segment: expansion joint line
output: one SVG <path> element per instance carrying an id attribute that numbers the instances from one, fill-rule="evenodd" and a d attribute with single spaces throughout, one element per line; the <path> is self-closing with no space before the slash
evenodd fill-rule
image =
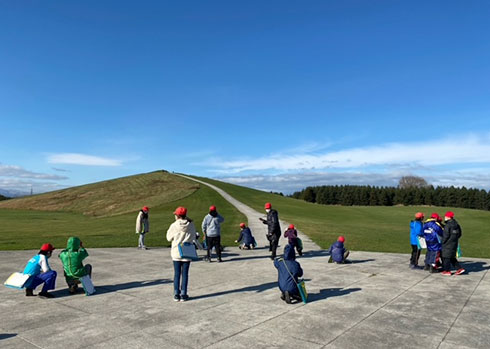
<path id="1" fill-rule="evenodd" d="M 432 275 L 430 274 L 429 274 L 402 292 L 391 299 L 389 300 L 380 307 L 369 314 L 341 333 L 324 345 L 322 348 L 324 348 L 333 342 L 338 338 L 347 332 L 356 327 L 363 322 L 372 316 L 385 307 L 390 304 L 403 295 L 419 284 L 424 281 L 429 277 Z"/>
<path id="2" fill-rule="evenodd" d="M 439 344 L 437 348 L 439 348 L 444 341 L 445 339 L 456 322 L 464 309 L 467 305 L 471 298 L 474 294 L 477 289 L 481 283 L 483 279 L 484 279 L 488 272 L 488 269 L 483 275 L 463 305 L 449 328 L 444 335 L 444 336 Z"/>

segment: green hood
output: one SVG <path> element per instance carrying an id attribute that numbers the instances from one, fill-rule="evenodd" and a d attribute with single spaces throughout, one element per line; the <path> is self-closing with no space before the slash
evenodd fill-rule
<path id="1" fill-rule="evenodd" d="M 74 252 L 79 250 L 81 241 L 80 240 L 78 237 L 70 237 L 68 240 L 66 249 L 70 251 Z"/>

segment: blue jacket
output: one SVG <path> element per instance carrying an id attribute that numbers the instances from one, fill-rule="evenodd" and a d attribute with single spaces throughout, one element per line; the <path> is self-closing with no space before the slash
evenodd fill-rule
<path id="1" fill-rule="evenodd" d="M 202 223 L 202 230 L 205 235 L 211 237 L 216 237 L 220 236 L 220 224 L 224 222 L 224 218 L 221 215 L 217 214 L 214 216 L 210 214 L 207 214 L 204 219 Z"/>
<path id="2" fill-rule="evenodd" d="M 344 243 L 340 242 L 341 241 L 337 241 L 331 245 L 328 251 L 328 253 L 332 256 L 332 260 L 335 262 L 340 263 L 343 261 L 344 257 L 345 250 Z"/>
<path id="3" fill-rule="evenodd" d="M 254 241 L 251 231 L 249 227 L 245 227 L 245 228 L 241 230 L 240 235 L 237 241 L 240 242 L 243 238 L 243 243 L 246 245 L 253 245 Z"/>
<path id="4" fill-rule="evenodd" d="M 424 234 L 422 221 L 414 220 L 410 222 L 410 244 L 413 245 L 418 245 L 418 241 L 417 236 L 423 236 Z"/>
<path id="5" fill-rule="evenodd" d="M 299 263 L 295 261 L 295 255 L 294 248 L 288 244 L 284 250 L 284 258 L 276 259 L 274 261 L 274 265 L 278 270 L 278 279 L 279 289 L 283 292 L 288 291 L 290 294 L 299 295 L 299 291 L 297 285 L 298 278 L 303 275 L 303 271 Z M 291 273 L 294 278 L 291 277 Z"/>
<path id="6" fill-rule="evenodd" d="M 443 229 L 441 225 L 434 219 L 428 219 L 423 226 L 424 231 L 424 235 L 426 242 L 427 246 L 427 250 L 432 251 L 440 251 L 442 248 L 441 240 L 443 233 Z"/>

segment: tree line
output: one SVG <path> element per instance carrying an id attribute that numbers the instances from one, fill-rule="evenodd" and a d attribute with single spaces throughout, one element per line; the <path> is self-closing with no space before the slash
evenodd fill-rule
<path id="1" fill-rule="evenodd" d="M 422 187 L 379 187 L 375 186 L 338 185 L 334 186 L 310 186 L 289 196 L 309 202 L 328 205 L 339 205 L 350 206 L 354 205 L 367 206 L 419 205 L 445 206 L 485 210 L 490 210 L 490 193 L 482 189 L 469 189 L 465 187 L 460 188 L 450 187 L 434 187 L 430 185 Z"/>

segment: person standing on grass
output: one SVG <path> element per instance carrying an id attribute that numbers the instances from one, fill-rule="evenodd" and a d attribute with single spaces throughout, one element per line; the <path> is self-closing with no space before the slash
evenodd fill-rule
<path id="1" fill-rule="evenodd" d="M 424 214 L 418 211 L 415 215 L 415 220 L 410 221 L 410 242 L 412 251 L 411 255 L 410 264 L 410 269 L 418 269 L 418 262 L 420 255 L 420 251 L 419 246 L 418 237 L 424 235 L 423 228 L 423 224 Z"/>
<path id="2" fill-rule="evenodd" d="M 466 271 L 461 266 L 456 258 L 456 255 L 458 247 L 458 242 L 462 235 L 462 230 L 459 224 L 454 218 L 454 213 L 450 211 L 445 213 L 445 225 L 442 240 L 442 250 L 443 270 L 441 274 L 447 276 L 451 276 L 451 265 L 453 265 L 457 270 L 454 275 L 459 275 L 464 273 Z"/>
<path id="3" fill-rule="evenodd" d="M 209 212 L 204 218 L 202 224 L 202 230 L 206 240 L 207 250 L 207 258 L 208 262 L 211 262 L 211 252 L 214 245 L 217 254 L 218 262 L 222 262 L 221 253 L 221 241 L 220 237 L 221 233 L 220 225 L 224 222 L 224 218 L 217 212 L 217 207 L 213 205 L 209 207 Z"/>
<path id="4" fill-rule="evenodd" d="M 136 234 L 139 234 L 138 247 L 140 249 L 146 250 L 147 248 L 145 245 L 145 234 L 149 232 L 149 208 L 145 205 L 140 211 L 138 214 L 136 221 Z"/>
<path id="5" fill-rule="evenodd" d="M 49 243 L 42 244 L 42 246 L 38 254 L 32 257 L 28 262 L 22 274 L 31 275 L 25 285 L 26 296 L 34 296 L 33 291 L 37 286 L 44 283 L 41 291 L 38 296 L 49 298 L 54 298 L 54 295 L 53 295 L 47 291 L 54 290 L 57 275 L 56 271 L 51 269 L 48 263 L 48 258 L 52 257 L 52 252 L 55 248 Z"/>
<path id="6" fill-rule="evenodd" d="M 191 260 L 180 256 L 179 248 L 179 244 L 186 242 L 191 243 L 195 243 L 196 235 L 196 231 L 194 223 L 187 215 L 187 209 L 184 207 L 178 207 L 174 212 L 175 222 L 171 224 L 166 234 L 166 238 L 171 244 L 171 256 L 173 261 L 174 271 L 174 301 L 178 302 L 179 301 L 183 302 L 189 299 L 187 290 L 188 286 L 189 272 Z"/>
<path id="7" fill-rule="evenodd" d="M 278 212 L 274 209 L 272 209 L 271 203 L 266 203 L 264 207 L 267 214 L 267 219 L 259 218 L 262 222 L 268 226 L 267 238 L 270 242 L 268 250 L 272 252 L 271 259 L 274 260 L 276 256 L 276 252 L 281 234 L 280 221 L 279 223 Z"/>

